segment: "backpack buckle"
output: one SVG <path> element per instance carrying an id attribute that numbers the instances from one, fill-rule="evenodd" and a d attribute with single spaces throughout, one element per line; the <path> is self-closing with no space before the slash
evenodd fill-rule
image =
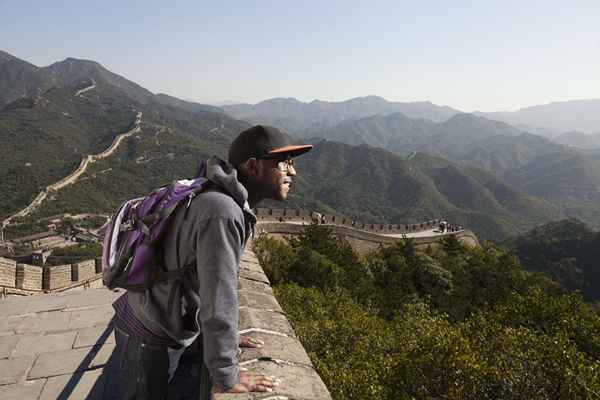
<path id="1" fill-rule="evenodd" d="M 120 232 L 131 231 L 133 228 L 133 222 L 132 220 L 128 220 L 120 225 L 119 230 Z"/>

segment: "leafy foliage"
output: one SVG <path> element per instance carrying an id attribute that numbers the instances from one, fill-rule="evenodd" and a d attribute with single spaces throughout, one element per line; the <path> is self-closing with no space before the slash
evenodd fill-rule
<path id="1" fill-rule="evenodd" d="M 326 227 L 313 225 L 287 243 L 261 235 L 253 245 L 261 264 L 274 285 L 275 293 L 321 376 L 336 399 L 589 399 L 600 394 L 600 312 L 582 301 L 579 293 L 568 293 L 544 276 L 524 271 L 517 257 L 489 243 L 480 248 L 468 248 L 451 237 L 436 248 L 419 249 L 409 240 L 379 249 L 360 259 L 343 238 L 334 236 Z"/>
<path id="2" fill-rule="evenodd" d="M 508 246 L 513 249 L 521 260 L 525 269 L 542 272 L 559 282 L 565 287 L 572 290 L 582 290 L 585 299 L 592 301 L 600 301 L 600 270 L 598 261 L 600 260 L 600 232 L 594 231 L 580 221 L 569 219 L 543 225 L 524 235 L 518 237 L 508 242 Z"/>

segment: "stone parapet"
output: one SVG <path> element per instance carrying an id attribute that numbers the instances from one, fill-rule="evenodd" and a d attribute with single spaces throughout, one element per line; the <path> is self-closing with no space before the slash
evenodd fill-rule
<path id="1" fill-rule="evenodd" d="M 36 291 L 42 291 L 42 269 L 38 266 L 34 266 L 26 264 L 16 264 L 16 287 L 20 289 Z"/>
<path id="2" fill-rule="evenodd" d="M 53 266 L 45 267 L 44 269 L 43 290 L 52 290 L 68 286 L 72 283 L 72 265 L 62 265 L 60 266 Z"/>
<path id="3" fill-rule="evenodd" d="M 96 263 L 94 259 L 88 260 L 73 264 L 72 265 L 72 272 L 71 279 L 73 282 L 82 281 L 88 279 L 92 277 L 96 274 Z"/>
<path id="4" fill-rule="evenodd" d="M 16 265 L 17 265 L 16 261 L 0 257 L 0 285 L 10 287 L 16 287 Z"/>

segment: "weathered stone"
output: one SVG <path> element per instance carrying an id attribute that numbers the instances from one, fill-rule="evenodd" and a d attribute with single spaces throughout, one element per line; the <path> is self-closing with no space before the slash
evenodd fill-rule
<path id="1" fill-rule="evenodd" d="M 63 296 L 50 296 L 42 294 L 32 296 L 30 301 L 28 302 L 27 313 L 47 312 L 50 311 L 61 310 L 67 308 L 67 299 Z"/>
<path id="2" fill-rule="evenodd" d="M 104 372 L 101 368 L 96 370 L 77 373 L 70 375 L 64 375 L 53 377 L 48 379 L 38 400 L 73 399 L 102 400 L 104 396 L 104 390 L 106 381 Z"/>
<path id="3" fill-rule="evenodd" d="M 25 357 L 10 359 L 4 359 L 0 360 L 0 385 L 11 384 L 24 380 L 27 371 L 35 359 L 35 357 Z"/>
<path id="4" fill-rule="evenodd" d="M 23 321 L 25 317 L 8 317 L 6 318 L 0 318 L 0 335 L 3 336 L 7 333 L 10 334 L 14 334 L 14 331 L 18 326 Z"/>
<path id="5" fill-rule="evenodd" d="M 73 264 L 72 265 L 72 274 L 71 278 L 74 282 L 78 281 L 82 281 L 88 279 L 92 277 L 96 274 L 95 269 L 95 259 L 90 259 L 92 260 L 88 260 Z"/>
<path id="6" fill-rule="evenodd" d="M 99 348 L 93 347 L 76 349 L 40 354 L 28 376 L 29 380 L 30 379 L 60 375 L 71 374 L 77 371 L 83 371 L 107 364 L 114 350 L 114 345 L 109 344 Z"/>
<path id="7" fill-rule="evenodd" d="M 72 281 L 72 268 L 70 264 L 66 265 L 44 267 L 43 286 L 44 290 L 51 290 L 64 287 L 71 285 Z"/>
<path id="8" fill-rule="evenodd" d="M 268 284 L 245 279 L 239 279 L 238 285 L 238 289 L 245 291 L 256 292 L 266 294 L 273 295 L 273 292 L 271 288 Z"/>
<path id="9" fill-rule="evenodd" d="M 253 262 L 245 261 L 240 263 L 240 271 L 246 270 L 250 271 L 259 272 L 263 272 L 262 268 L 258 262 Z"/>
<path id="10" fill-rule="evenodd" d="M 106 325 L 112 318 L 114 314 L 114 310 L 111 305 L 104 305 L 98 307 L 72 311 L 72 315 L 67 329 L 78 329 L 100 325 Z"/>
<path id="11" fill-rule="evenodd" d="M 276 332 L 290 336 L 294 336 L 294 332 L 291 326 L 285 317 L 285 316 L 279 313 L 271 312 L 248 308 L 240 309 L 239 326 L 239 331 L 255 328 Z"/>
<path id="12" fill-rule="evenodd" d="M 0 337 L 0 359 L 8 358 L 19 340 L 19 336 L 14 336 L 10 336 Z"/>
<path id="13" fill-rule="evenodd" d="M 16 287 L 16 261 L 0 257 L 0 285 L 11 287 Z"/>
<path id="14" fill-rule="evenodd" d="M 244 291 L 240 291 L 238 297 L 240 307 L 247 307 L 259 309 L 267 311 L 283 312 L 279 304 L 273 296 L 267 294 L 250 292 Z"/>
<path id="15" fill-rule="evenodd" d="M 261 271 L 253 271 L 245 269 L 241 269 L 240 272 L 240 278 L 258 281 L 263 283 L 270 284 L 270 282 L 267 276 Z"/>
<path id="16" fill-rule="evenodd" d="M 102 290 L 82 290 L 75 292 L 68 293 L 67 298 L 69 309 L 85 308 L 87 307 L 111 304 L 126 291 L 122 290 L 112 291 L 104 287 Z"/>
<path id="17" fill-rule="evenodd" d="M 16 333 L 50 332 L 55 331 L 62 331 L 67 330 L 70 317 L 70 313 L 68 312 L 55 311 L 46 313 L 35 314 L 26 316 L 16 328 Z"/>
<path id="18" fill-rule="evenodd" d="M 108 326 L 95 326 L 97 327 L 86 328 L 79 330 L 74 345 L 73 343 L 73 348 L 89 347 L 94 346 L 100 346 L 104 344 L 114 344 L 115 340 L 113 331 L 112 327 Z"/>
<path id="19" fill-rule="evenodd" d="M 39 396 L 46 381 L 45 379 L 38 379 L 40 380 L 28 381 L 22 382 L 15 384 L 0 386 L 0 399 L 5 400 L 21 400 L 38 399 Z"/>
<path id="20" fill-rule="evenodd" d="M 22 315 L 26 313 L 26 310 L 29 304 L 25 301 L 17 301 L 23 299 L 17 298 L 13 298 L 15 299 L 0 300 L 0 318 L 5 317 Z"/>
<path id="21" fill-rule="evenodd" d="M 68 350 L 72 348 L 77 331 L 70 331 L 61 333 L 44 335 L 38 335 L 21 338 L 18 342 L 10 356 L 13 358 L 32 355 L 63 350 Z"/>
<path id="22" fill-rule="evenodd" d="M 266 398 L 278 396 L 285 396 L 294 400 L 330 400 L 331 397 L 326 387 L 314 369 L 285 363 L 278 363 L 270 361 L 261 361 L 251 364 L 245 365 L 250 371 L 260 373 L 280 379 L 280 383 L 268 397 L 263 394 L 260 398 Z M 218 397 L 217 399 L 223 400 L 228 397 Z M 232 399 L 239 399 L 235 397 L 229 397 Z"/>
<path id="23" fill-rule="evenodd" d="M 39 291 L 42 289 L 42 268 L 25 264 L 17 264 L 16 271 L 16 287 L 21 289 Z"/>
<path id="24" fill-rule="evenodd" d="M 262 348 L 243 348 L 239 360 L 243 362 L 264 357 L 269 357 L 275 359 L 279 359 L 307 366 L 312 367 L 311 361 L 301 343 L 296 339 L 290 337 L 286 337 L 259 332 L 251 332 L 244 335 L 260 339 L 265 343 Z"/>

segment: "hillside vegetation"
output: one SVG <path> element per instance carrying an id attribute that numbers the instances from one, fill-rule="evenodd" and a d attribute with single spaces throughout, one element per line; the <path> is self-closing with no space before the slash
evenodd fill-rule
<path id="1" fill-rule="evenodd" d="M 589 301 L 600 301 L 600 233 L 591 229 L 582 222 L 570 219 L 548 223 L 510 241 L 508 245 L 513 250 L 527 270 L 545 273 L 568 289 L 582 291 L 585 299 Z"/>
<path id="2" fill-rule="evenodd" d="M 255 241 L 254 250 L 271 281 L 278 299 L 318 371 L 336 400 L 365 399 L 453 399 L 457 400 L 474 399 L 589 399 L 597 397 L 600 389 L 600 313 L 584 302 L 579 294 L 566 292 L 547 278 L 525 272 L 516 257 L 490 244 L 480 248 L 467 248 L 451 237 L 437 250 L 418 251 L 410 240 L 380 249 L 360 260 L 346 241 L 332 235 L 327 228 L 313 224 L 301 235 L 287 243 L 261 236 Z"/>

